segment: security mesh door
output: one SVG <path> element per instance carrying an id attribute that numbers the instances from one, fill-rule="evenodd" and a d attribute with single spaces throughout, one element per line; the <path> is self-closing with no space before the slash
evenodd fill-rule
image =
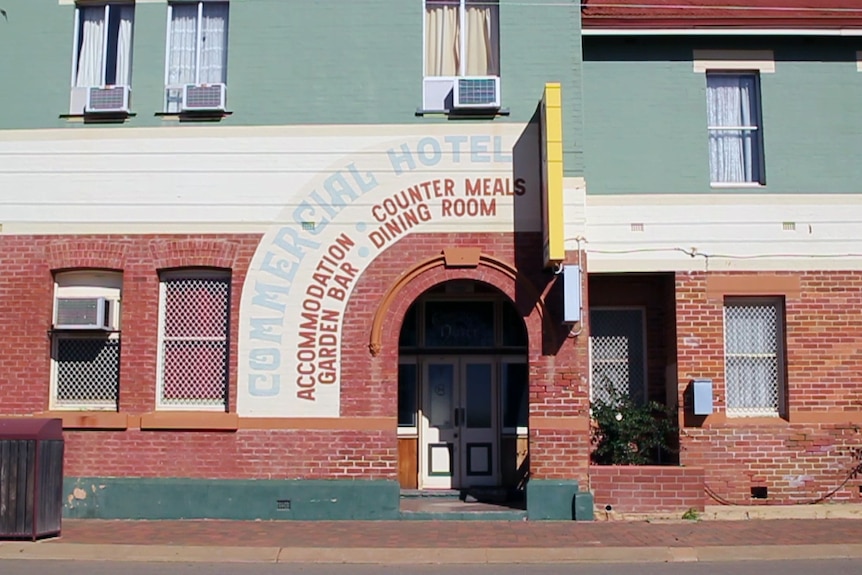
<path id="1" fill-rule="evenodd" d="M 594 402 L 613 403 L 617 396 L 628 396 L 641 403 L 645 400 L 645 369 L 644 314 L 642 309 L 592 309 L 590 315 L 591 398 Z"/>

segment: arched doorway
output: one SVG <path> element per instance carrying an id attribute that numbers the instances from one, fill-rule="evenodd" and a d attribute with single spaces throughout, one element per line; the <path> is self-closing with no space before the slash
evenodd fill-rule
<path id="1" fill-rule="evenodd" d="M 506 295 L 490 285 L 471 280 L 452 280 L 438 285 L 423 293 L 409 308 L 400 331 L 398 385 L 399 477 L 403 488 L 468 490 L 475 488 L 500 487 L 515 489 L 523 482 L 527 466 L 528 377 L 527 333 L 524 321 Z"/>

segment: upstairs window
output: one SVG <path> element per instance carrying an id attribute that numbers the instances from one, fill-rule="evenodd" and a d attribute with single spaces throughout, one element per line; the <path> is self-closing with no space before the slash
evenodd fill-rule
<path id="1" fill-rule="evenodd" d="M 425 0 L 425 76 L 499 76 L 499 7 L 496 0 Z"/>
<path id="2" fill-rule="evenodd" d="M 132 38 L 134 15 L 134 5 L 109 3 L 100 5 L 78 5 L 76 12 L 75 35 L 75 56 L 73 66 L 72 86 L 80 88 L 114 86 L 129 86 L 131 80 Z"/>
<path id="3" fill-rule="evenodd" d="M 756 185 L 765 183 L 763 175 L 763 154 L 759 87 L 758 74 L 751 72 L 708 72 L 706 76 L 710 166 L 710 180 L 713 185 Z"/>
<path id="4" fill-rule="evenodd" d="M 175 113 L 194 107 L 195 102 L 184 102 L 184 88 L 189 85 L 211 88 L 193 93 L 198 98 L 205 98 L 209 102 L 197 103 L 199 108 L 223 108 L 225 87 L 227 80 L 228 26 L 229 6 L 227 2 L 175 2 L 169 3 L 166 64 L 166 112 Z"/>

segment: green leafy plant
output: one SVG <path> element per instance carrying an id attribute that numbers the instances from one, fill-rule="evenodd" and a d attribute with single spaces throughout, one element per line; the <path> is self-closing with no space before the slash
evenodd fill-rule
<path id="1" fill-rule="evenodd" d="M 607 400 L 594 401 L 591 405 L 593 423 L 592 438 L 593 447 L 592 462 L 602 465 L 643 465 L 655 463 L 659 453 L 673 453 L 675 440 L 678 434 L 677 415 L 675 410 L 653 401 L 639 402 L 628 395 L 611 388 Z"/>
<path id="2" fill-rule="evenodd" d="M 682 518 L 684 520 L 698 521 L 700 517 L 700 513 L 697 510 L 693 508 L 689 508 L 688 510 L 683 513 Z"/>

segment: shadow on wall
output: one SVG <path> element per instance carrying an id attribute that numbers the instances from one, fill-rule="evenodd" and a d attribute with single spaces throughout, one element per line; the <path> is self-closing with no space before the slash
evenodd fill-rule
<path id="1" fill-rule="evenodd" d="M 544 318 L 542 350 L 543 355 L 556 355 L 565 341 L 568 328 L 561 322 L 547 320 L 562 316 L 562 283 L 552 271 L 544 269 L 542 230 L 535 228 L 535 220 L 528 216 L 538 214 L 541 223 L 542 201 L 541 100 L 513 148 L 513 181 L 524 180 L 526 193 L 514 197 L 514 221 L 515 264 L 521 275 L 530 280 L 532 286 L 517 285 L 515 307 L 523 317 L 527 317 L 540 300 L 541 294 L 547 292 L 544 302 L 548 317 Z"/>

